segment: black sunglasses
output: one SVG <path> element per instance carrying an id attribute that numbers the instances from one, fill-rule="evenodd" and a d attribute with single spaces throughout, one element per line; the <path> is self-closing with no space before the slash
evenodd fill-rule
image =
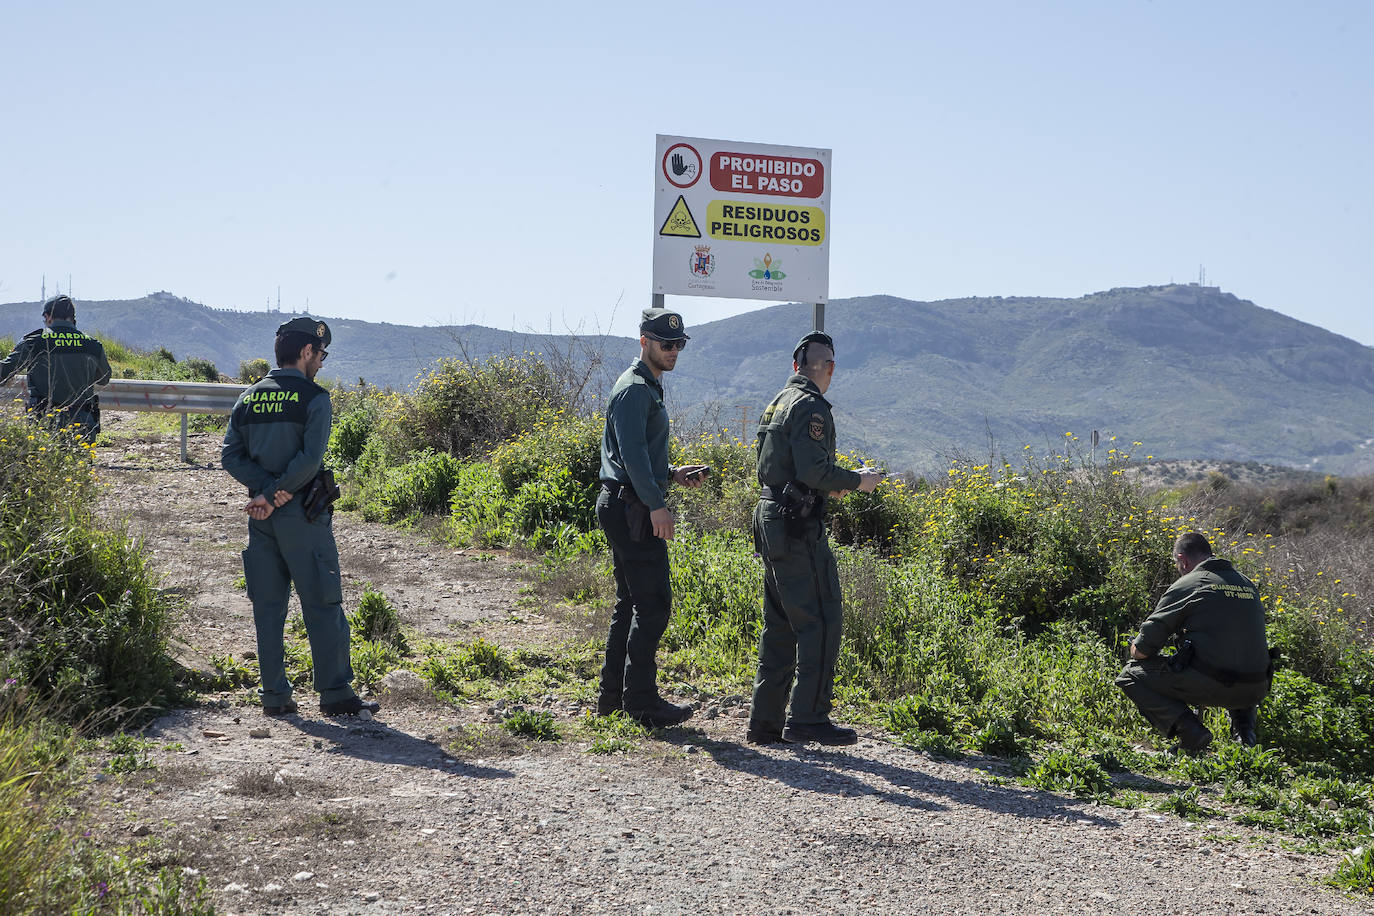
<path id="1" fill-rule="evenodd" d="M 319 354 L 320 360 L 322 362 L 326 360 L 328 355 L 327 351 L 323 349 L 317 349 L 317 353 Z"/>
<path id="2" fill-rule="evenodd" d="M 687 344 L 687 339 L 666 340 L 650 335 L 646 335 L 651 339 L 656 341 L 659 345 L 661 349 L 668 352 L 684 350 Z"/>

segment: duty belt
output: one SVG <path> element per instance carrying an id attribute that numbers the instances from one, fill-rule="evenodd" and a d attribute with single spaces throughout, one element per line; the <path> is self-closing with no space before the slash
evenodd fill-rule
<path id="1" fill-rule="evenodd" d="M 1203 674 L 1213 678 L 1226 687 L 1239 683 L 1259 683 L 1267 681 L 1273 676 L 1274 664 L 1272 660 L 1266 669 L 1260 672 L 1241 673 L 1225 669 L 1221 669 L 1211 666 L 1194 656 L 1189 665 Z"/>
<path id="2" fill-rule="evenodd" d="M 632 497 L 638 498 L 631 484 L 610 480 L 603 480 L 600 481 L 602 489 L 606 490 L 613 498 L 618 498 L 627 493 Z"/>

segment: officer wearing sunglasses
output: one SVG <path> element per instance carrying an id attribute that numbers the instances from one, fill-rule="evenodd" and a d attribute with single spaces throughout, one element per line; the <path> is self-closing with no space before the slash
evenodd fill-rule
<path id="1" fill-rule="evenodd" d="M 688 339 L 680 314 L 662 309 L 645 309 L 640 326 L 641 354 L 619 378 L 609 399 L 601 449 L 601 485 L 596 504 L 597 517 L 611 547 L 616 585 L 616 602 L 610 625 L 598 699 L 598 714 L 606 715 L 618 709 L 650 728 L 678 725 L 692 715 L 691 706 L 675 704 L 659 696 L 656 684 L 656 649 L 669 620 L 672 599 L 666 541 L 674 536 L 674 518 L 666 506 L 668 483 L 698 487 L 708 469 L 703 466 L 669 467 L 669 419 L 664 404 L 663 373 L 672 371 Z"/>

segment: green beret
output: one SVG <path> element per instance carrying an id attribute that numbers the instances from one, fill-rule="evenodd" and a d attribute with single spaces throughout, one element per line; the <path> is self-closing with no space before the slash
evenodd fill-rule
<path id="1" fill-rule="evenodd" d="M 819 331 L 814 331 L 802 337 L 794 349 L 793 354 L 793 361 L 800 363 L 802 351 L 810 343 L 815 342 L 823 344 L 834 352 L 834 346 L 833 339 L 826 333 Z"/>
<path id="2" fill-rule="evenodd" d="M 290 320 L 280 325 L 277 330 L 277 335 L 288 333 L 300 333 L 316 339 L 317 349 L 328 349 L 332 338 L 330 331 L 326 323 L 317 319 L 306 316 L 301 316 Z"/>
<path id="3" fill-rule="evenodd" d="M 684 325 L 680 314 L 664 309 L 656 309 L 652 308 L 643 310 L 640 328 L 640 334 L 662 340 L 691 339 L 685 332 Z"/>

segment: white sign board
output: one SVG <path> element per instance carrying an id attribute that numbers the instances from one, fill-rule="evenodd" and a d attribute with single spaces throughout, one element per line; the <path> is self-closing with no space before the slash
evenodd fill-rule
<path id="1" fill-rule="evenodd" d="M 831 150 L 658 135 L 655 162 L 655 196 L 653 293 L 825 303 L 828 297 L 829 205 L 831 182 Z"/>

